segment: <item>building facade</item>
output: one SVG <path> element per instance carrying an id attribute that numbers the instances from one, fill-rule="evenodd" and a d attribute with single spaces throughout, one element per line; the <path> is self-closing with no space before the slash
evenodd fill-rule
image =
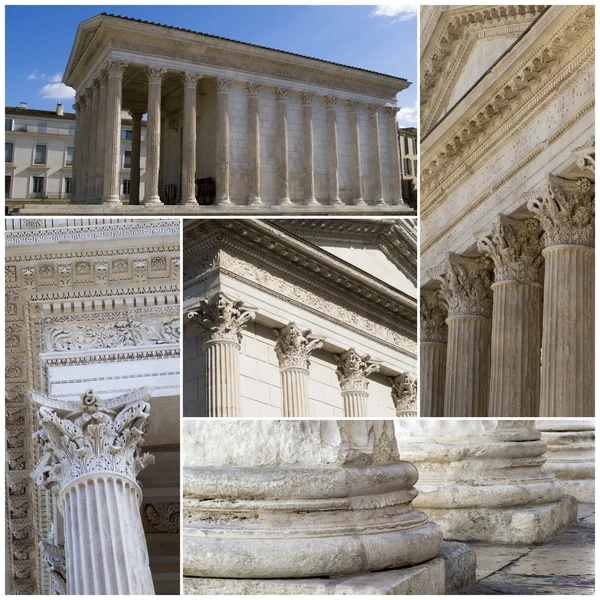
<path id="1" fill-rule="evenodd" d="M 74 188 L 71 204 L 103 204 L 97 211 L 125 210 L 119 184 L 120 141 L 117 117 L 123 109 L 133 114 L 132 189 L 147 210 L 159 210 L 173 200 L 182 206 L 166 211 L 206 210 L 198 202 L 214 204 L 220 211 L 288 211 L 347 212 L 364 211 L 410 213 L 411 209 L 403 202 L 396 125 L 396 94 L 410 85 L 404 79 L 167 26 L 103 14 L 80 23 L 63 81 L 75 89 L 80 137 L 75 139 Z M 139 120 L 148 113 L 146 185 L 142 195 L 137 194 L 137 179 Z"/>
<path id="2" fill-rule="evenodd" d="M 31 204 L 66 204 L 72 199 L 73 183 L 73 164 L 75 156 L 76 113 L 64 112 L 64 107 L 58 102 L 56 112 L 28 108 L 25 102 L 18 107 L 5 107 L 5 206 L 9 211 Z M 130 199 L 132 136 L 132 122 L 126 116 L 122 119 L 119 182 L 122 197 Z M 140 184 L 143 190 L 145 179 L 145 122 L 142 122 L 140 164 L 141 173 Z"/>
<path id="3" fill-rule="evenodd" d="M 184 233 L 184 415 L 189 417 L 244 416 L 348 417 L 416 415 L 416 223 L 412 220 L 298 220 L 185 220 Z"/>
<path id="4" fill-rule="evenodd" d="M 7 594 L 124 594 L 179 593 L 179 471 L 180 395 L 179 222 L 94 219 L 11 219 L 6 221 L 6 318 L 5 337 L 6 485 L 6 562 Z"/>
<path id="5" fill-rule="evenodd" d="M 421 402 L 425 416 L 514 417 L 590 417 L 594 415 L 594 73 L 594 6 L 497 6 L 481 8 L 424 6 L 421 23 L 421 292 Z"/>
<path id="6" fill-rule="evenodd" d="M 403 192 L 403 197 L 410 206 L 416 209 L 417 205 L 418 171 L 418 149 L 417 128 L 399 128 L 398 130 Z"/>

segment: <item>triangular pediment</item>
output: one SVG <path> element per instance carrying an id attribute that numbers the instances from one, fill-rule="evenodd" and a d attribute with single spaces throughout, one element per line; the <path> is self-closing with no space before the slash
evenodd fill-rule
<path id="1" fill-rule="evenodd" d="M 455 8 L 446 7 L 432 14 L 426 25 L 431 32 L 421 58 L 421 136 L 429 132 L 454 104 L 460 100 L 471 88 L 521 35 L 542 10 L 542 6 L 463 6 Z"/>

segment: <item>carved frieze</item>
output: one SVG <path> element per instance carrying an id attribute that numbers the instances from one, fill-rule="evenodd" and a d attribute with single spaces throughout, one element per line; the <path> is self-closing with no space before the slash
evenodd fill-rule
<path id="1" fill-rule="evenodd" d="M 429 290 L 423 289 L 421 292 L 420 315 L 420 342 L 433 342 L 446 343 L 448 330 L 446 322 L 448 314 L 447 305 L 440 290 Z"/>
<path id="2" fill-rule="evenodd" d="M 337 364 L 336 374 L 342 391 L 366 391 L 368 387 L 368 376 L 373 373 L 378 371 L 382 363 L 368 355 L 360 355 L 355 349 L 351 348 L 340 355 L 336 355 Z"/>
<path id="3" fill-rule="evenodd" d="M 180 502 L 154 502 L 146 505 L 144 512 L 148 520 L 152 525 L 153 529 L 158 532 L 171 533 L 178 533 L 180 530 Z"/>
<path id="4" fill-rule="evenodd" d="M 291 368 L 289 367 L 308 369 L 310 364 L 310 355 L 313 351 L 322 347 L 324 338 L 315 335 L 309 330 L 301 330 L 294 322 L 287 324 L 284 328 L 273 331 L 277 336 L 277 340 L 275 349 L 279 362 L 280 368 Z"/>

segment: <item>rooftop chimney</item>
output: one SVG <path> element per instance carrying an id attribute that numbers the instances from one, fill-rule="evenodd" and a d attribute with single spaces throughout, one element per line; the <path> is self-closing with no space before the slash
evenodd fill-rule
<path id="1" fill-rule="evenodd" d="M 26 109 L 27 107 L 27 103 L 25 102 L 20 102 L 20 108 L 22 109 Z"/>
<path id="2" fill-rule="evenodd" d="M 63 117 L 64 111 L 62 103 L 58 102 L 57 101 L 56 114 L 58 115 Z"/>

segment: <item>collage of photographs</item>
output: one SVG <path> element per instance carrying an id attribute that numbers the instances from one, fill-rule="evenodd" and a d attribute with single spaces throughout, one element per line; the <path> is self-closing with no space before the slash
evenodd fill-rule
<path id="1" fill-rule="evenodd" d="M 595 595 L 595 5 L 77 5 L 58 5 L 5 4 L 4 386 L 5 392 L 5 595 L 363 595 Z"/>

